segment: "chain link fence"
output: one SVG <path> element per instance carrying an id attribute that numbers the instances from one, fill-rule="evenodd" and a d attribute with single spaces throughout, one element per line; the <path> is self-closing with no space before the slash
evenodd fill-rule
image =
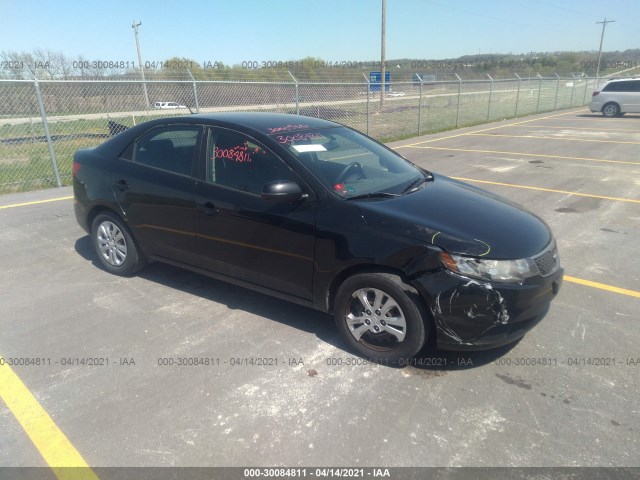
<path id="1" fill-rule="evenodd" d="M 377 139 L 386 141 L 509 118 L 586 105 L 597 82 L 592 78 L 529 78 L 470 80 L 424 81 L 417 76 L 415 81 L 389 83 L 383 96 L 379 84 L 371 84 L 366 80 L 340 83 L 300 81 L 290 74 L 290 80 L 266 82 L 254 81 L 131 81 L 0 80 L 0 194 L 60 186 L 70 184 L 73 153 L 80 148 L 95 146 L 122 129 L 150 119 L 193 112 L 206 113 L 225 111 L 261 111 L 295 113 L 332 120 L 355 128 Z M 178 105 L 168 109 L 167 101 Z"/>

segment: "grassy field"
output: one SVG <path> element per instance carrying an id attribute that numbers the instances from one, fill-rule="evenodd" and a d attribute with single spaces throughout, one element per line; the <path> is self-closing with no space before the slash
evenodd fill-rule
<path id="1" fill-rule="evenodd" d="M 379 97 L 368 98 L 358 97 L 325 99 L 321 101 L 302 101 L 299 106 L 301 114 L 326 118 L 358 129 L 381 141 L 387 141 L 537 113 L 579 106 L 589 101 L 592 83 L 583 81 L 574 83 L 530 80 L 521 82 L 519 88 L 517 82 L 495 82 L 492 88 L 489 83 L 449 84 L 424 86 L 421 106 L 419 91 L 414 85 L 406 85 L 406 96 L 389 98 L 381 105 Z M 53 187 L 57 185 L 42 122 L 36 116 L 16 124 L 0 124 L 0 194 Z M 166 116 L 166 112 L 151 111 L 144 115 L 105 113 L 97 118 L 58 117 L 48 123 L 61 182 L 68 185 L 71 181 L 72 155 L 78 149 L 97 145 L 109 137 L 108 120 L 128 126 L 158 117 Z M 266 110 L 296 113 L 292 103 L 278 105 L 267 105 Z"/>

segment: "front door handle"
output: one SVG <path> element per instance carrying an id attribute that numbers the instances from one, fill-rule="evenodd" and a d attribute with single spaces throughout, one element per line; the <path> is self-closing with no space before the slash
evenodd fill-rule
<path id="1" fill-rule="evenodd" d="M 202 208 L 205 215 L 210 216 L 214 215 L 217 211 L 217 210 L 212 202 L 207 202 L 203 204 L 198 204 Z"/>
<path id="2" fill-rule="evenodd" d="M 123 179 L 122 179 L 112 185 L 114 186 L 113 187 L 121 191 L 124 191 L 132 187 Z"/>

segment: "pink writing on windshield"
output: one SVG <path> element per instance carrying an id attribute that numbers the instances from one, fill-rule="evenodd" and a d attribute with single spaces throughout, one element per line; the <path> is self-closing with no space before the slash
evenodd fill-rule
<path id="1" fill-rule="evenodd" d="M 282 127 L 271 127 L 266 130 L 270 134 L 281 132 L 290 132 L 290 131 L 306 129 L 310 128 L 309 125 L 302 124 L 294 125 L 290 124 Z"/>

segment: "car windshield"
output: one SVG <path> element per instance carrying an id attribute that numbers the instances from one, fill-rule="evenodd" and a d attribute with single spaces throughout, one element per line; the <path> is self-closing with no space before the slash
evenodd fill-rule
<path id="1" fill-rule="evenodd" d="M 313 130 L 289 131 L 271 135 L 275 140 L 289 150 L 304 165 L 329 189 L 342 198 L 385 196 L 389 197 L 410 192 L 412 185 L 419 185 L 426 177 L 421 171 L 398 155 L 365 136 L 345 127 L 335 127 Z"/>

